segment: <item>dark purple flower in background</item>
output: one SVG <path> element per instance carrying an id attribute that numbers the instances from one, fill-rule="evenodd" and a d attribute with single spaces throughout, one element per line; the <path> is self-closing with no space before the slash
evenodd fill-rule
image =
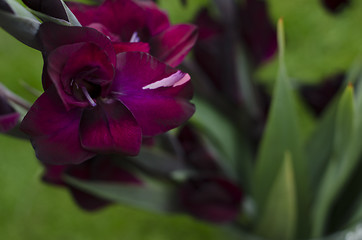
<path id="1" fill-rule="evenodd" d="M 151 1 L 131 0 L 107 0 L 98 6 L 91 6 L 78 3 L 68 3 L 70 8 L 82 25 L 94 28 L 106 35 L 115 43 L 126 42 L 140 42 L 149 43 L 150 49 L 150 54 L 169 65 L 174 67 L 180 64 L 184 58 L 191 49 L 195 42 L 197 37 L 197 31 L 195 25 L 185 24 L 171 25 L 166 14 L 158 8 L 156 4 Z"/>
<path id="2" fill-rule="evenodd" d="M 259 65 L 259 64 L 271 59 L 275 54 L 277 50 L 277 42 L 276 31 L 274 26 L 271 22 L 269 17 L 267 5 L 266 1 L 254 0 L 246 0 L 241 5 L 239 19 L 241 24 L 240 33 L 241 37 L 245 42 L 246 47 L 249 51 L 250 56 L 254 64 Z"/>
<path id="3" fill-rule="evenodd" d="M 345 78 L 345 74 L 337 74 L 324 79 L 320 84 L 316 85 L 305 85 L 300 88 L 300 92 L 302 96 L 311 109 L 316 115 L 320 115 L 326 108 L 330 102 L 337 93 L 342 85 Z"/>
<path id="4" fill-rule="evenodd" d="M 42 178 L 44 181 L 50 184 L 59 185 L 68 188 L 77 204 L 82 208 L 89 211 L 97 210 L 110 204 L 111 202 L 90 194 L 68 184 L 63 180 L 63 176 L 67 175 L 79 180 L 92 181 L 100 181 L 115 184 L 131 185 L 142 186 L 142 181 L 140 180 L 130 172 L 118 165 L 111 157 L 105 156 L 97 156 L 84 163 L 77 165 L 45 165 L 45 171 Z"/>
<path id="5" fill-rule="evenodd" d="M 351 1 L 349 0 L 322 0 L 322 3 L 326 9 L 333 13 L 337 13 L 341 11 L 347 6 L 349 5 Z"/>
<path id="6" fill-rule="evenodd" d="M 194 54 L 196 62 L 211 82 L 215 92 L 223 94 L 223 98 L 229 100 L 233 103 L 239 104 L 243 102 L 243 97 L 239 86 L 241 81 L 245 81 L 237 70 L 243 67 L 246 75 L 252 78 L 252 71 L 262 63 L 269 60 L 275 55 L 277 48 L 276 33 L 274 25 L 271 23 L 268 14 L 266 1 L 248 0 L 239 4 L 235 4 L 234 8 L 229 9 L 231 17 L 225 21 L 226 16 L 220 19 L 218 19 L 211 15 L 207 9 L 203 9 L 196 18 L 195 23 L 199 28 L 199 39 L 195 45 Z M 239 54 L 243 54 L 246 59 L 244 66 L 240 66 Z M 241 48 L 243 52 L 239 52 Z"/>
<path id="7" fill-rule="evenodd" d="M 30 136 L 38 158 L 45 163 L 59 164 L 80 163 L 94 156 L 98 153 L 111 153 L 116 152 L 128 155 L 137 155 L 140 149 L 142 136 L 153 136 L 167 131 L 178 126 L 190 118 L 194 111 L 194 106 L 189 101 L 192 97 L 192 89 L 189 75 L 166 65 L 147 53 L 131 51 L 135 47 L 124 44 L 130 52 L 115 51 L 112 43 L 106 36 L 94 29 L 86 27 L 69 27 L 48 23 L 41 25 L 39 35 L 42 41 L 45 58 L 44 76 L 43 83 L 45 91 L 34 104 L 25 117 L 21 125 L 22 130 Z"/>
<path id="8" fill-rule="evenodd" d="M 7 132 L 17 125 L 19 123 L 20 115 L 9 103 L 5 98 L 0 95 L 0 133 L 4 133 Z"/>
<path id="9" fill-rule="evenodd" d="M 201 139 L 191 125 L 185 125 L 180 131 L 178 135 L 178 139 L 183 149 L 185 156 L 184 155 L 185 162 L 193 168 L 197 170 L 201 174 L 205 174 L 220 175 L 222 172 L 214 157 L 206 148 L 202 143 Z"/>
<path id="10" fill-rule="evenodd" d="M 184 209 L 194 216 L 207 221 L 218 223 L 225 223 L 233 220 L 238 216 L 243 196 L 241 189 L 229 180 L 222 178 L 213 177 L 209 178 L 205 178 L 191 179 L 182 185 L 180 189 L 180 193 L 181 203 Z"/>

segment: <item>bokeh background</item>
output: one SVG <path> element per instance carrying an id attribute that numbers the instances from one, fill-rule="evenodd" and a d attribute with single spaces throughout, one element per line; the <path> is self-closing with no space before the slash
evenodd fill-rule
<path id="1" fill-rule="evenodd" d="M 116 239 L 128 240 L 135 239 L 149 240 L 206 239 L 225 239 L 224 233 L 213 226 L 201 223 L 186 216 L 165 216 L 136 209 L 125 206 L 114 205 L 94 213 L 89 213 L 79 209 L 73 202 L 66 189 L 46 185 L 40 181 L 42 170 L 34 155 L 33 149 L 28 142 L 15 139 L 4 135 L 0 135 L 0 238 L 14 240 L 73 239 L 105 239 L 109 240 Z M 287 43 L 286 56 L 289 75 L 294 79 L 296 84 L 316 84 L 327 77 L 344 72 L 359 58 L 362 52 L 362 1 L 352 0 L 350 5 L 337 14 L 332 14 L 324 9 L 319 0 L 267 0 L 271 19 L 274 24 L 279 17 L 284 17 Z M 21 44 L 0 28 L 0 81 L 10 89 L 29 100 L 34 100 L 35 96 L 29 92 L 29 88 L 41 89 L 41 80 L 42 61 L 40 53 Z M 179 0 L 159 0 L 161 7 L 167 10 L 173 22 L 190 22 L 200 7 L 211 7 L 211 0 L 188 0 L 188 6 L 182 5 Z M 267 85 L 271 85 L 276 74 L 276 61 L 272 60 L 261 67 L 256 73 L 256 78 L 261 82 Z"/>

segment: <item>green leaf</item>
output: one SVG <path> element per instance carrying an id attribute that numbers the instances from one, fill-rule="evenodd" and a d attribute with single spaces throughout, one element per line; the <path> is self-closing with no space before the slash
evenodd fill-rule
<path id="1" fill-rule="evenodd" d="M 178 181 L 182 181 L 189 177 L 189 176 L 194 174 L 193 170 L 187 167 L 184 162 L 172 155 L 161 151 L 154 148 L 149 148 L 143 147 L 140 152 L 138 156 L 129 158 L 131 162 L 139 166 L 144 169 L 148 172 L 150 172 L 155 175 L 162 176 L 166 176 Z"/>
<path id="2" fill-rule="evenodd" d="M 269 239 L 282 240 L 288 240 L 293 239 L 296 231 L 297 217 L 298 212 L 297 209 L 296 190 L 295 179 L 292 163 L 292 157 L 289 152 L 286 152 L 282 165 L 276 178 L 271 187 L 262 216 L 257 226 L 256 231 L 258 234 Z"/>
<path id="3" fill-rule="evenodd" d="M 140 186 L 134 185 L 124 185 L 112 183 L 89 181 L 80 180 L 66 175 L 64 178 L 65 181 L 75 187 L 89 193 L 107 200 L 118 203 L 125 204 L 148 210 L 165 213 L 177 210 L 173 204 L 176 202 L 175 199 L 174 192 L 170 189 L 163 187 L 149 184 Z"/>
<path id="4" fill-rule="evenodd" d="M 337 109 L 337 101 L 333 101 L 323 114 L 318 123 L 314 131 L 311 135 L 307 141 L 305 149 L 306 154 L 306 158 L 308 161 L 309 171 L 308 171 L 311 179 L 313 191 L 316 192 L 322 177 L 321 174 L 326 168 L 326 166 L 330 158 L 333 147 L 334 132 L 330 129 L 334 129 L 335 123 L 335 117 Z"/>
<path id="5" fill-rule="evenodd" d="M 338 93 L 337 93 L 324 111 L 317 124 L 314 131 L 310 136 L 306 143 L 305 152 L 306 150 L 306 157 L 309 163 L 309 170 L 313 185 L 314 192 L 316 192 L 319 186 L 323 174 L 321 174 L 326 168 L 333 151 L 335 135 L 335 131 L 331 131 L 331 129 L 334 129 L 336 124 L 336 115 L 338 103 L 345 89 L 341 87 Z M 345 87 L 350 83 L 355 83 L 358 79 L 361 72 L 361 59 L 357 59 L 348 72 L 343 84 Z M 362 94 L 360 94 L 356 96 L 362 96 Z M 360 109 L 358 106 L 356 109 Z"/>
<path id="6" fill-rule="evenodd" d="M 334 151 L 337 159 L 341 159 L 342 154 L 344 154 L 349 144 L 349 142 L 353 133 L 354 127 L 354 117 L 355 111 L 354 100 L 353 87 L 350 83 L 347 87 L 339 102 L 338 107 L 336 118 L 335 128 L 334 145 Z"/>
<path id="7" fill-rule="evenodd" d="M 307 173 L 307 163 L 303 155 L 302 148 L 302 141 L 298 119 L 297 108 L 295 97 L 286 72 L 283 55 L 284 51 L 284 41 L 282 21 L 281 19 L 278 24 L 279 46 L 280 62 L 279 73 L 275 87 L 272 101 L 267 123 L 259 149 L 254 174 L 253 189 L 254 197 L 259 208 L 259 211 L 263 212 L 265 207 L 267 196 L 269 195 L 272 184 L 275 180 L 279 170 L 282 166 L 285 152 L 289 150 L 293 158 L 293 163 L 298 201 L 299 220 L 301 229 L 305 228 L 302 224 L 307 224 L 306 220 L 307 208 L 309 197 L 309 181 Z"/>
<path id="8" fill-rule="evenodd" d="M 16 16 L 24 18 L 32 19 L 36 21 L 37 21 L 36 17 L 33 15 L 17 1 L 15 0 L 5 0 L 5 1 L 11 8 L 14 12 Z"/>
<path id="9" fill-rule="evenodd" d="M 241 179 L 247 189 L 250 183 L 251 163 L 251 154 L 246 141 L 240 136 L 241 134 L 231 121 L 217 111 L 210 105 L 198 98 L 193 98 L 197 109 L 191 120 L 206 136 L 213 149 L 217 150 L 217 152 L 221 159 L 220 163 L 227 173 L 234 179 Z"/>
<path id="10" fill-rule="evenodd" d="M 26 14 L 19 15 L 14 14 L 1 10 L 0 11 L 0 26 L 6 31 L 18 40 L 27 45 L 31 47 L 36 49 L 40 49 L 40 44 L 37 39 L 36 35 L 40 26 L 40 23 L 32 14 L 31 17 Z M 23 8 L 20 4 L 18 8 Z"/>
<path id="11" fill-rule="evenodd" d="M 313 228 L 312 233 L 314 238 L 320 236 L 324 233 L 326 222 L 328 218 L 330 209 L 343 186 L 347 181 L 351 172 L 356 164 L 361 151 L 359 144 L 357 146 L 355 142 L 357 138 L 362 139 L 356 133 L 357 127 L 355 124 L 355 112 L 353 87 L 350 83 L 346 88 L 338 103 L 335 122 L 333 146 L 332 155 L 328 165 L 318 192 L 313 212 Z"/>
<path id="12" fill-rule="evenodd" d="M 78 20 L 73 13 L 68 7 L 63 0 L 60 0 L 64 8 L 68 18 L 69 22 L 72 26 L 82 26 L 79 22 Z"/>
<path id="13" fill-rule="evenodd" d="M 355 1 L 352 7 L 348 7 L 340 14 L 332 14 L 324 8 L 320 1 L 291 0 L 267 0 L 269 12 L 273 23 L 282 15 L 288 27 L 286 31 L 288 42 L 288 50 L 286 54 L 288 71 L 292 73 L 291 77 L 305 83 L 317 83 L 329 76 L 347 71 L 357 55 L 361 55 L 362 51 L 360 40 L 362 37 L 362 31 L 357 31 L 360 27 L 359 24 L 362 20 L 362 1 Z M 276 74 L 278 66 L 278 61 L 276 59 L 265 64 L 258 72 L 258 78 L 269 83 Z"/>
<path id="14" fill-rule="evenodd" d="M 171 22 L 175 23 L 190 22 L 192 21 L 195 16 L 201 8 L 206 6 L 209 4 L 209 0 L 188 0 L 186 5 L 184 6 L 181 2 L 180 0 L 158 0 L 158 4 L 159 6 L 167 11 L 170 18 Z"/>

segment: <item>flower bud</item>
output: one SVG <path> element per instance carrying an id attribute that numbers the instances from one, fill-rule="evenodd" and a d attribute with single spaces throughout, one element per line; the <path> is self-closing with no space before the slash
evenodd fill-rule
<path id="1" fill-rule="evenodd" d="M 31 47 L 36 49 L 40 49 L 40 45 L 36 37 L 36 35 L 40 26 L 40 23 L 33 15 L 14 0 L 0 0 L 0 26 L 6 31 L 14 37 L 25 44 Z"/>

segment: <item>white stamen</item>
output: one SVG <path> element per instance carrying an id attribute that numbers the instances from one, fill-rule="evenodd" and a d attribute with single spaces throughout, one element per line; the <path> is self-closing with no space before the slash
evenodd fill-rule
<path id="1" fill-rule="evenodd" d="M 131 43 L 136 42 L 140 42 L 140 39 L 137 32 L 134 32 L 131 37 L 130 41 Z"/>
<path id="2" fill-rule="evenodd" d="M 164 78 L 163 79 L 150 84 L 143 87 L 142 89 L 154 89 L 162 87 L 174 87 L 179 86 L 189 81 L 190 79 L 190 75 L 185 73 L 182 73 L 179 69 L 177 72 L 173 74 L 168 77 Z"/>
<path id="3" fill-rule="evenodd" d="M 87 90 L 85 87 L 81 87 L 83 93 L 85 97 L 86 97 L 88 101 L 91 105 L 91 106 L 95 107 L 97 105 L 93 99 L 92 99 Z"/>

